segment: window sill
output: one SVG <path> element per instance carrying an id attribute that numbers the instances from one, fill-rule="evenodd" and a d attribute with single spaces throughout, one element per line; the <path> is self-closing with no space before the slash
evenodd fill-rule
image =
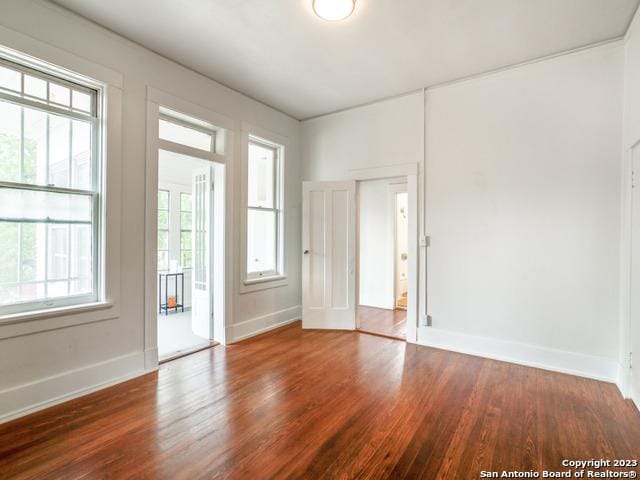
<path id="1" fill-rule="evenodd" d="M 255 291 L 286 286 L 288 282 L 286 275 L 273 275 L 268 277 L 245 279 L 241 282 L 240 289 L 240 293 L 249 293 Z"/>
<path id="2" fill-rule="evenodd" d="M 25 322 L 35 320 L 41 320 L 56 317 L 90 312 L 112 308 L 114 303 L 106 301 L 101 302 L 94 302 L 85 304 L 73 305 L 62 307 L 57 307 L 53 308 L 5 315 L 0 316 L 0 325 L 6 325 Z"/>

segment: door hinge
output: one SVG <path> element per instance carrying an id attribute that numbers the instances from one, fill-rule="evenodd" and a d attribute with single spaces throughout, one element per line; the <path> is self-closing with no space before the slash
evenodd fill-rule
<path id="1" fill-rule="evenodd" d="M 633 368 L 633 352 L 629 352 L 629 356 L 628 363 L 629 368 Z"/>
<path id="2" fill-rule="evenodd" d="M 632 170 L 631 179 L 631 188 L 635 188 L 635 171 Z"/>

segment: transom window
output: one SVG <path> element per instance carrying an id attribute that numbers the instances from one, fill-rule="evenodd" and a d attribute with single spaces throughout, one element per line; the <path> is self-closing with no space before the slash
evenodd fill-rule
<path id="1" fill-rule="evenodd" d="M 97 301 L 99 289 L 99 256 L 101 197 L 101 183 L 99 149 L 98 90 L 0 58 L 0 315 Z"/>
<path id="2" fill-rule="evenodd" d="M 254 137 L 249 137 L 247 179 L 247 219 L 246 276 L 248 280 L 267 278 L 281 274 L 281 240 L 282 206 L 280 153 L 283 147 L 276 145 Z"/>

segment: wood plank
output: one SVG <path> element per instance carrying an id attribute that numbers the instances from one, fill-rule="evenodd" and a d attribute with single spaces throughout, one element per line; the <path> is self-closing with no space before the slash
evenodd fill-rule
<path id="1" fill-rule="evenodd" d="M 402 478 L 478 479 L 480 470 L 522 470 L 559 469 L 562 458 L 640 458 L 640 413 L 620 395 L 612 384 L 439 350 L 357 332 L 304 330 L 294 324 L 235 345 L 215 347 L 162 365 L 159 371 L 31 415 L 0 426 L 0 478 L 16 479 L 145 478 L 189 479 L 232 478 Z"/>

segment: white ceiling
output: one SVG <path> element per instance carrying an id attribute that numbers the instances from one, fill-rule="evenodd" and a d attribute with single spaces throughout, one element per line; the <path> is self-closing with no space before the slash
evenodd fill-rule
<path id="1" fill-rule="evenodd" d="M 293 116 L 302 119 L 414 90 L 420 88 L 621 36 L 625 33 L 639 0 L 357 0 L 356 12 L 346 21 L 335 23 L 322 21 L 312 13 L 310 0 L 54 0 L 59 4 L 192 69 Z"/>

